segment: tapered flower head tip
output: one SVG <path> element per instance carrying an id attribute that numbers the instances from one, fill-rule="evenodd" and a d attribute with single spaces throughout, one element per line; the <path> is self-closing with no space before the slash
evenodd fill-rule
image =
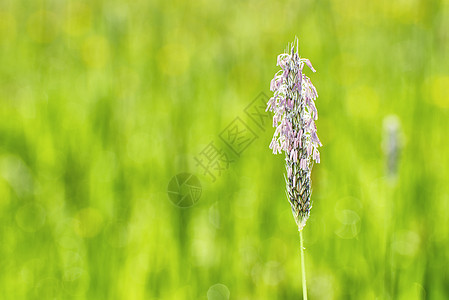
<path id="1" fill-rule="evenodd" d="M 309 59 L 303 59 L 307 66 L 314 72 L 316 72 L 316 71 L 313 67 Z"/>
<path id="2" fill-rule="evenodd" d="M 276 127 L 270 147 L 275 155 L 284 152 L 286 165 L 286 193 L 292 209 L 295 220 L 300 231 L 304 227 L 309 216 L 311 205 L 311 171 L 314 163 L 320 163 L 320 154 L 318 148 L 322 145 L 317 133 L 315 122 L 318 118 L 318 113 L 315 103 L 318 94 L 309 77 L 304 74 L 303 68 L 306 64 L 311 71 L 316 72 L 309 59 L 299 57 L 299 41 L 296 37 L 294 42 L 287 47 L 286 52 L 277 56 L 277 64 L 281 69 L 275 75 L 270 84 L 270 89 L 274 94 L 267 104 L 267 111 L 273 112 L 273 127 Z"/>

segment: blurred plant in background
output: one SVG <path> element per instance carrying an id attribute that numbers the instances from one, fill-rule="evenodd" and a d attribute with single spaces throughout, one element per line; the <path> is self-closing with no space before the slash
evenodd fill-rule
<path id="1" fill-rule="evenodd" d="M 261 92 L 269 93 L 266 84 L 275 71 L 273 54 L 283 50 L 278 46 L 297 34 L 303 43 L 300 49 L 321 72 L 314 82 L 320 93 L 320 135 L 326 148 L 314 172 L 314 213 L 309 217 L 305 241 L 310 299 L 449 299 L 448 226 L 449 220 L 448 121 L 449 99 L 445 90 L 448 85 L 449 7 L 448 0 L 371 2 L 341 1 L 214 2 L 152 1 L 39 1 L 3 0 L 0 4 L 0 263 L 0 298 L 6 299 L 297 299 L 301 292 L 297 269 L 297 237 L 291 213 L 278 189 L 283 186 L 282 165 L 265 149 L 271 138 L 270 124 L 259 128 L 251 145 L 242 154 L 233 154 L 234 163 L 213 182 L 196 169 L 195 156 L 213 140 L 226 152 L 227 146 L 218 136 Z M 397 180 L 393 188 L 386 180 L 385 157 L 382 152 L 383 118 L 391 113 L 397 115 L 405 141 L 397 167 Z M 179 208 L 170 201 L 166 189 L 172 177 L 182 172 L 197 173 L 202 189 L 201 197 L 192 208 Z M 247 126 L 259 126 L 250 119 L 241 119 Z"/>

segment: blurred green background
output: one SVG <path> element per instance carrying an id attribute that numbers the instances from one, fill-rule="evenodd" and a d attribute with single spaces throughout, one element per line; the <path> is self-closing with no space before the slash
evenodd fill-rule
<path id="1" fill-rule="evenodd" d="M 274 156 L 268 147 L 274 129 L 267 123 L 260 128 L 244 110 L 249 104 L 270 94 L 269 83 L 277 69 L 276 57 L 298 35 L 301 55 L 310 59 L 318 73 L 308 72 L 319 93 L 317 130 L 322 141 L 321 162 L 313 171 L 313 210 L 304 231 L 309 299 L 449 299 L 449 140 L 449 93 L 449 4 L 448 0 L 339 1 L 97 1 L 45 1 L 1 0 L 0 11 L 0 299 L 302 299 L 298 232 L 285 196 L 283 156 Z M 172 204 L 166 192 L 171 178 L 181 172 L 195 173 L 203 188 L 198 203 L 185 209 Z M 253 130 L 256 139 L 238 156 L 222 141 L 224 129 L 238 117 Z M 195 162 L 211 142 L 232 161 L 213 178 Z M 396 174 L 387 172 L 385 117 L 392 114 L 398 119 Z"/>

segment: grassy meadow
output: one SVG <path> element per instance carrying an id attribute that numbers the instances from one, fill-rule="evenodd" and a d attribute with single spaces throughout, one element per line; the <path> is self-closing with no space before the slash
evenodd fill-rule
<path id="1" fill-rule="evenodd" d="M 268 1 L 165 1 L 1 0 L 0 5 L 0 299 L 95 299 L 203 300 L 302 299 L 299 235 L 285 193 L 283 156 L 274 156 L 268 147 L 274 130 L 263 106 L 271 95 L 269 83 L 277 70 L 276 57 L 298 35 L 301 55 L 310 59 L 317 73 L 306 72 L 318 90 L 318 134 L 322 142 L 321 161 L 313 170 L 313 208 L 304 232 L 309 299 L 449 299 L 449 0 L 371 1 L 332 0 Z M 179 179 L 194 174 L 185 185 Z"/>

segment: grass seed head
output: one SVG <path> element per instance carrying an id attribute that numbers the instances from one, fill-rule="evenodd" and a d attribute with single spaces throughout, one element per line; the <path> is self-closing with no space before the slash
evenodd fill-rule
<path id="1" fill-rule="evenodd" d="M 305 64 L 314 72 L 315 72 L 310 60 L 299 56 L 298 38 L 290 45 L 285 53 L 278 55 L 277 64 L 281 69 L 275 75 L 271 82 L 270 88 L 274 95 L 268 102 L 267 110 L 273 112 L 273 127 L 276 127 L 270 146 L 274 154 L 285 153 L 286 168 L 287 176 L 285 176 L 287 196 L 292 208 L 293 215 L 300 231 L 303 229 L 310 214 L 311 204 L 311 172 L 314 162 L 320 163 L 320 154 L 318 149 L 321 145 L 317 132 L 315 121 L 319 116 L 314 102 L 318 96 L 317 92 L 310 79 L 302 72 Z"/>

